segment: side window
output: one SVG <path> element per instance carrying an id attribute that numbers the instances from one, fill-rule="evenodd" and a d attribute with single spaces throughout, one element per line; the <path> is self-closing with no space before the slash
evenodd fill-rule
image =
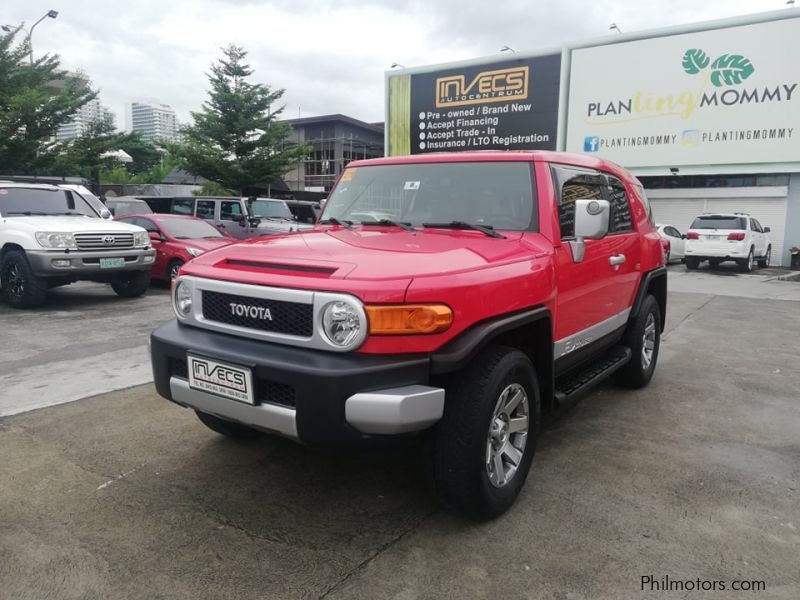
<path id="1" fill-rule="evenodd" d="M 174 199 L 172 207 L 172 213 L 182 215 L 193 215 L 193 208 L 194 200 L 189 198 L 184 199 Z"/>
<path id="2" fill-rule="evenodd" d="M 760 224 L 756 219 L 751 219 L 751 228 L 755 231 L 761 233 L 763 233 L 763 229 Z"/>
<path id="3" fill-rule="evenodd" d="M 583 199 L 603 199 L 603 188 L 606 180 L 596 172 L 578 171 L 554 166 L 553 171 L 557 183 L 558 197 L 558 213 L 562 239 L 574 237 L 575 201 Z"/>
<path id="4" fill-rule="evenodd" d="M 211 200 L 198 200 L 196 206 L 196 216 L 199 218 L 209 220 L 213 220 L 215 216 L 214 214 L 215 210 L 215 201 Z"/>
<path id="5" fill-rule="evenodd" d="M 148 219 L 142 218 L 138 218 L 136 224 L 143 228 L 149 232 L 158 232 L 160 231 L 156 224 L 152 221 Z"/>
<path id="6" fill-rule="evenodd" d="M 630 202 L 623 183 L 615 177 L 608 175 L 608 198 L 610 205 L 610 216 L 609 233 L 632 231 L 633 229 Z"/>
<path id="7" fill-rule="evenodd" d="M 242 216 L 242 210 L 240 201 L 222 201 L 221 204 L 221 214 L 220 216 L 221 220 L 234 220 L 234 217 Z"/>

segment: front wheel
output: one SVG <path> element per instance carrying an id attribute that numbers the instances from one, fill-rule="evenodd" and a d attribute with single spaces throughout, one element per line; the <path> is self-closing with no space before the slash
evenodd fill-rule
<path id="1" fill-rule="evenodd" d="M 9 251 L 4 256 L 0 265 L 0 285 L 10 306 L 19 309 L 25 309 L 38 307 L 44 304 L 46 300 L 47 286 L 46 280 L 35 275 L 32 270 L 23 251 Z"/>
<path id="2" fill-rule="evenodd" d="M 126 298 L 132 298 L 141 296 L 146 293 L 150 283 L 150 271 L 132 271 L 119 274 L 115 280 L 111 283 L 112 288 L 118 296 Z"/>
<path id="3" fill-rule="evenodd" d="M 698 269 L 700 263 L 699 259 L 691 257 L 687 257 L 686 259 L 685 257 L 685 264 L 687 269 L 690 270 L 694 270 Z"/>
<path id="4" fill-rule="evenodd" d="M 644 387 L 650 382 L 654 372 L 659 352 L 661 333 L 661 321 L 660 308 L 654 296 L 647 295 L 636 318 L 630 322 L 626 331 L 623 343 L 629 347 L 632 353 L 631 360 L 623 367 L 614 374 L 614 379 L 619 385 L 632 389 Z"/>
<path id="5" fill-rule="evenodd" d="M 739 263 L 740 271 L 747 273 L 754 271 L 754 251 L 751 247 L 747 258 L 740 261 Z"/>
<path id="6" fill-rule="evenodd" d="M 443 418 L 434 431 L 431 447 L 431 476 L 434 493 L 445 507 L 469 518 L 484 520 L 499 516 L 513 504 L 524 484 L 533 458 L 540 420 L 540 395 L 534 367 L 526 355 L 518 350 L 501 346 L 490 346 L 477 357 L 464 372 L 458 375 L 454 384 L 448 387 Z"/>
<path id="7" fill-rule="evenodd" d="M 758 265 L 762 268 L 766 268 L 770 266 L 771 258 L 771 246 L 769 246 L 766 253 L 764 257 L 758 260 Z"/>
<path id="8" fill-rule="evenodd" d="M 184 262 L 177 259 L 170 262 L 168 266 L 167 273 L 167 280 L 170 281 L 176 279 Z"/>

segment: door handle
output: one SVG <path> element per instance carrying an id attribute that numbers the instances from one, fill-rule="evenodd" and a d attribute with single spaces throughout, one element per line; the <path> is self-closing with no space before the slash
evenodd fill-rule
<path id="1" fill-rule="evenodd" d="M 626 260 L 625 254 L 620 254 L 618 255 L 612 255 L 609 259 L 610 265 L 615 267 L 624 264 Z"/>

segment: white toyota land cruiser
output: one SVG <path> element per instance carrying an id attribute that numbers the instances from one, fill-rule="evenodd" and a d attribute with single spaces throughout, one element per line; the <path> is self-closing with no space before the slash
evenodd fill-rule
<path id="1" fill-rule="evenodd" d="M 110 284 L 118 295 L 124 297 L 140 296 L 146 292 L 155 255 L 150 246 L 149 233 L 137 226 L 103 219 L 94 207 L 76 191 L 52 185 L 0 182 L 0 289 L 13 308 L 31 308 L 44 304 L 48 289 L 81 280 L 91 280 Z"/>
<path id="2" fill-rule="evenodd" d="M 752 272 L 756 261 L 760 267 L 769 267 L 772 249 L 769 227 L 763 227 L 755 218 L 743 213 L 715 214 L 704 214 L 696 218 L 687 232 L 685 248 L 685 262 L 687 269 L 697 269 L 701 261 L 707 260 L 713 269 L 725 261 L 735 261 L 743 272 Z"/>

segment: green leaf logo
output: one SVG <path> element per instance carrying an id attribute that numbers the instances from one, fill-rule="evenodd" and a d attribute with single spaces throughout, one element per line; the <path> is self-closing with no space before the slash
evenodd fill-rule
<path id="1" fill-rule="evenodd" d="M 690 49 L 685 52 L 683 58 L 682 65 L 686 73 L 691 74 L 695 74 L 699 73 L 709 65 L 710 59 L 704 51 L 700 49 Z"/>
<path id="2" fill-rule="evenodd" d="M 712 71 L 711 76 L 711 81 L 715 87 L 720 87 L 739 84 L 750 76 L 755 70 L 750 60 L 741 55 L 733 54 L 725 54 L 716 59 L 711 66 Z"/>

